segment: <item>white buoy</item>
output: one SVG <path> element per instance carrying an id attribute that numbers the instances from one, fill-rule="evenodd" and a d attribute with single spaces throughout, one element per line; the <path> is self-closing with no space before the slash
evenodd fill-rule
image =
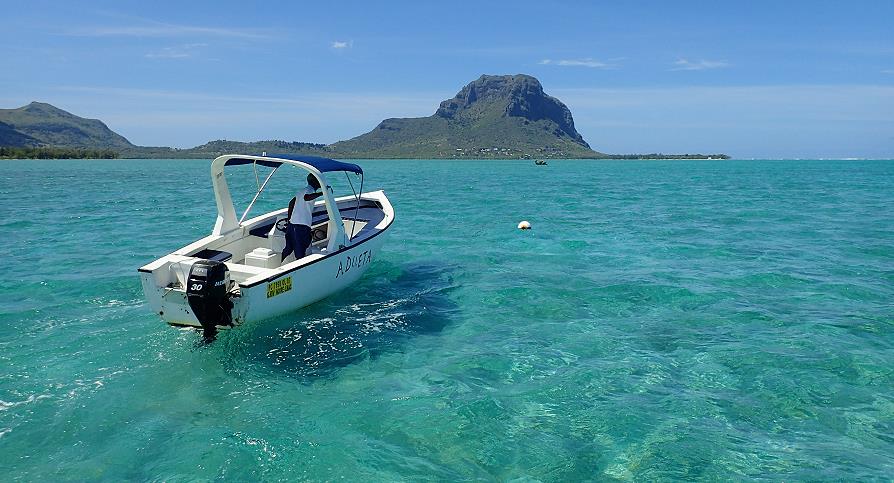
<path id="1" fill-rule="evenodd" d="M 524 220 L 525 221 L 521 221 L 518 225 L 518 229 L 523 230 L 527 230 L 531 229 L 531 225 L 528 221 Z"/>

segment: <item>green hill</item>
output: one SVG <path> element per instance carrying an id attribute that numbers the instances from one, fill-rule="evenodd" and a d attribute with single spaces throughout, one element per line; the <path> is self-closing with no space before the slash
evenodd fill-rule
<path id="1" fill-rule="evenodd" d="M 33 102 L 25 106 L 14 109 L 0 109 L 0 122 L 10 126 L 17 134 L 33 138 L 40 146 L 99 149 L 128 149 L 136 147 L 125 138 L 114 132 L 99 120 L 82 118 L 45 103 Z M 3 146 L 28 146 L 26 139 L 9 134 L 10 144 L 5 143 L 6 137 L 0 138 Z"/>
<path id="2" fill-rule="evenodd" d="M 189 152 L 205 154 L 207 158 L 229 153 L 260 153 L 264 152 L 273 153 L 301 153 L 308 154 L 312 153 L 317 154 L 323 153 L 326 149 L 326 145 L 313 143 L 273 140 L 249 142 L 242 142 L 222 140 L 216 140 L 190 149 Z"/>
<path id="3" fill-rule="evenodd" d="M 432 116 L 420 118 L 400 118 L 386 119 L 370 132 L 346 141 L 340 141 L 328 147 L 333 155 L 343 157 L 433 157 L 437 158 L 464 157 L 556 157 L 593 158 L 602 155 L 592 150 L 575 128 L 571 113 L 561 101 L 545 94 L 539 81 L 533 77 L 522 74 L 501 76 L 484 75 L 466 86 L 453 98 L 443 101 Z"/>
<path id="4" fill-rule="evenodd" d="M 312 154 L 324 156 L 328 154 L 327 145 L 321 144 L 273 140 L 246 142 L 223 140 L 215 140 L 202 145 L 191 148 L 181 148 L 134 146 L 133 148 L 119 150 L 119 155 L 124 158 L 160 159 L 169 158 L 210 159 L 223 154 L 241 153 L 254 154 L 265 152 L 271 153 Z"/>

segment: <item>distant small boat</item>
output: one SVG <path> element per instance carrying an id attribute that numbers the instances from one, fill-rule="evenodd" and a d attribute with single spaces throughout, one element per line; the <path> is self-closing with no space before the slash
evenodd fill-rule
<path id="1" fill-rule="evenodd" d="M 539 160 L 535 160 L 534 164 L 544 166 L 542 165 L 547 165 L 547 163 L 545 160 L 537 159 Z"/>
<path id="2" fill-rule="evenodd" d="M 211 179 L 217 207 L 217 219 L 211 234 L 140 268 L 143 291 L 152 310 L 171 325 L 204 328 L 206 338 L 213 338 L 219 327 L 230 327 L 244 322 L 265 319 L 299 309 L 335 293 L 358 279 L 368 267 L 383 244 L 384 235 L 394 220 L 394 211 L 383 191 L 362 193 L 362 170 L 358 165 L 312 156 L 273 155 L 263 156 L 229 155 L 220 156 L 211 163 Z M 274 174 L 283 165 L 297 167 L 317 178 L 320 186 L 328 187 L 324 173 L 337 172 L 354 173 L 361 176 L 360 192 L 336 199 L 329 189 L 322 189 L 322 201 L 317 201 L 312 212 L 312 243 L 307 253 L 280 260 L 285 244 L 286 207 L 246 220 L 249 212 Z M 223 168 L 237 165 L 260 167 L 274 168 L 261 184 L 258 178 L 258 189 L 241 218 L 237 218 Z"/>

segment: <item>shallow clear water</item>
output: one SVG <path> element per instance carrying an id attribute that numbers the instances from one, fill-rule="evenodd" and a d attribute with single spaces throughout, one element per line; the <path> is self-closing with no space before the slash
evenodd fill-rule
<path id="1" fill-rule="evenodd" d="M 365 276 L 348 290 L 295 314 L 226 331 L 212 346 L 199 346 L 197 333 L 166 327 L 144 304 L 136 268 L 209 232 L 215 217 L 206 161 L 13 161 L 0 163 L 0 260 L 0 472 L 4 479 L 226 479 L 257 480 L 534 479 L 543 480 L 693 478 L 855 479 L 891 477 L 894 464 L 894 161 L 549 161 L 547 168 L 520 161 L 368 161 L 366 189 L 385 188 L 398 214 L 391 236 Z M 277 186 L 263 209 L 288 200 L 291 187 Z M 530 233 L 515 229 L 522 218 L 534 224 Z"/>

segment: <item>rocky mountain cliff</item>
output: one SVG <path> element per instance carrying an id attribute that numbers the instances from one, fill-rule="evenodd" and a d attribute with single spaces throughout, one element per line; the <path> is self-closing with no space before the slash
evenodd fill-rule
<path id="1" fill-rule="evenodd" d="M 522 156 L 543 157 L 595 157 L 601 154 L 593 151 L 576 130 L 570 110 L 559 100 L 546 94 L 538 80 L 531 76 L 519 74 L 500 76 L 484 75 L 467 85 L 453 98 L 443 101 L 432 116 L 420 118 L 398 118 L 386 119 L 370 132 L 346 141 L 341 141 L 330 146 L 332 153 L 346 157 L 402 157 L 410 151 L 414 157 L 518 157 Z"/>
<path id="2" fill-rule="evenodd" d="M 493 114 L 499 113 L 501 118 L 514 117 L 533 122 L 545 121 L 556 125 L 553 134 L 560 137 L 564 136 L 585 147 L 590 147 L 576 130 L 570 110 L 559 99 L 546 95 L 537 78 L 521 74 L 513 76 L 482 76 L 477 80 L 467 85 L 453 98 L 442 102 L 434 115 L 459 122 L 474 123 L 487 119 Z"/>

